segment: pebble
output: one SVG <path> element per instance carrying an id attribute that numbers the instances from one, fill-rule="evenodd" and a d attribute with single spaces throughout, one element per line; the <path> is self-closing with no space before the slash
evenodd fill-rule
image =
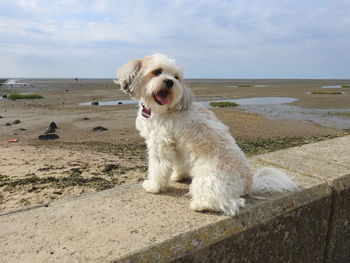
<path id="1" fill-rule="evenodd" d="M 97 126 L 93 128 L 92 131 L 96 132 L 107 131 L 108 129 L 104 127 L 100 126 Z"/>
<path id="2" fill-rule="evenodd" d="M 57 139 L 61 138 L 56 134 L 52 133 L 50 134 L 44 134 L 39 136 L 38 139 L 41 140 L 50 140 Z"/>

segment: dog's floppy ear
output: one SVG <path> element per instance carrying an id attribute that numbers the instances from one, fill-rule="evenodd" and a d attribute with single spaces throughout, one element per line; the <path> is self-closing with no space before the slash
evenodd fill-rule
<path id="1" fill-rule="evenodd" d="M 138 59 L 140 60 L 133 60 L 129 62 L 120 68 L 117 74 L 118 82 L 116 83 L 120 84 L 120 89 L 126 93 L 133 97 L 136 95 L 136 91 L 138 84 L 138 78 L 141 68 L 142 64 L 142 60 Z"/>
<path id="2" fill-rule="evenodd" d="M 181 108 L 181 110 L 187 110 L 191 107 L 193 100 L 193 94 L 191 90 L 186 86 L 184 86 L 183 90 L 183 94 L 180 102 Z"/>

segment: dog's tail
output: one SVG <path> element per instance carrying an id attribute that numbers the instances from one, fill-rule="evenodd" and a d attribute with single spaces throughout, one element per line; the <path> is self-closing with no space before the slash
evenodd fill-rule
<path id="1" fill-rule="evenodd" d="M 268 167 L 264 167 L 256 172 L 253 176 L 252 193 L 275 192 L 284 192 L 289 191 L 291 192 L 299 190 L 299 188 L 296 184 L 288 175 L 277 169 Z"/>

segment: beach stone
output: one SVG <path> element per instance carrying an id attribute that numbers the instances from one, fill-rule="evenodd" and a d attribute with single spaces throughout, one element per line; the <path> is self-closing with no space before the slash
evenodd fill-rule
<path id="1" fill-rule="evenodd" d="M 90 120 L 90 118 L 86 117 L 84 117 L 83 120 Z"/>
<path id="2" fill-rule="evenodd" d="M 93 102 L 91 102 L 91 105 L 99 105 L 99 102 L 97 101 Z"/>
<path id="3" fill-rule="evenodd" d="M 20 120 L 16 120 L 12 122 L 14 123 L 12 124 L 18 124 L 22 122 Z"/>
<path id="4" fill-rule="evenodd" d="M 124 104 L 122 102 L 118 102 L 118 104 Z"/>
<path id="5" fill-rule="evenodd" d="M 1 115 L 0 118 L 3 118 Z"/>
<path id="6" fill-rule="evenodd" d="M 9 123 L 6 123 L 5 126 L 11 126 L 13 124 Z"/>
<path id="7" fill-rule="evenodd" d="M 61 138 L 56 134 L 52 133 L 50 134 L 44 134 L 39 136 L 38 139 L 41 140 L 50 140 L 57 139 Z"/>
<path id="8" fill-rule="evenodd" d="M 92 131 L 96 132 L 107 131 L 108 129 L 104 127 L 100 126 L 97 126 L 93 128 Z"/>

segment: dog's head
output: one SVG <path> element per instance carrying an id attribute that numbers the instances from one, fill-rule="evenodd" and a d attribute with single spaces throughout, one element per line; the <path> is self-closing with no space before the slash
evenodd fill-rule
<path id="1" fill-rule="evenodd" d="M 133 98 L 140 101 L 148 108 L 160 113 L 170 110 L 185 110 L 190 107 L 192 100 L 192 93 L 185 85 L 183 79 L 181 68 L 175 63 L 175 61 L 162 54 L 154 54 L 156 55 L 147 56 L 142 59 L 133 60 L 124 65 L 117 73 L 117 78 L 122 90 L 128 94 Z"/>

